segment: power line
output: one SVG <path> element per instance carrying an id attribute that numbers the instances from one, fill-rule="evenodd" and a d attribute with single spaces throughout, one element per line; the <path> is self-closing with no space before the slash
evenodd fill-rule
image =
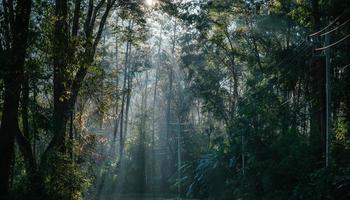
<path id="1" fill-rule="evenodd" d="M 337 17 L 336 18 L 335 20 L 334 20 L 328 25 L 322 29 L 314 33 L 309 35 L 311 37 L 315 36 L 326 30 L 336 22 L 337 22 L 339 18 L 343 15 L 344 12 L 342 13 Z"/>
<path id="2" fill-rule="evenodd" d="M 335 28 L 327 32 L 320 35 L 321 36 L 323 36 L 333 32 L 346 24 L 350 21 L 350 18 Z"/>
<path id="3" fill-rule="evenodd" d="M 331 44 L 320 48 L 316 48 L 315 50 L 318 51 L 324 50 L 334 46 L 343 41 L 349 37 L 350 37 L 350 34 L 348 34 L 348 35 L 341 39 Z"/>

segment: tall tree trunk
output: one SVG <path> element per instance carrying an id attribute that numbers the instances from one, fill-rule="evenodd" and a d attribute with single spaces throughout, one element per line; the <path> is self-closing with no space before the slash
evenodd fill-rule
<path id="1" fill-rule="evenodd" d="M 160 30 L 159 37 L 158 56 L 156 72 L 155 76 L 155 80 L 153 96 L 153 100 L 152 117 L 152 129 L 151 146 L 152 150 L 151 173 L 152 181 L 150 185 L 151 185 L 151 191 L 153 195 L 155 194 L 154 187 L 156 183 L 154 182 L 156 174 L 155 169 L 155 145 L 155 126 L 156 122 L 155 115 L 156 104 L 157 90 L 158 84 L 159 74 L 161 59 L 161 55 L 162 35 L 162 26 L 161 24 Z"/>
<path id="2" fill-rule="evenodd" d="M 128 128 L 129 114 L 130 105 L 131 97 L 131 93 L 133 85 L 132 83 L 133 81 L 133 77 L 132 73 L 131 66 L 129 66 L 128 80 L 127 92 L 126 102 L 125 109 L 125 113 L 124 130 L 124 134 L 123 147 L 126 140 L 126 137 L 128 132 Z"/>
<path id="3" fill-rule="evenodd" d="M 22 125 L 24 137 L 26 137 L 28 140 L 29 138 L 29 121 L 28 117 L 29 117 L 28 111 L 29 112 L 28 108 L 29 96 L 29 79 L 28 72 L 26 73 L 24 73 L 24 78 L 22 86 L 22 95 L 21 104 L 22 110 L 21 108 L 22 114 Z"/>
<path id="4" fill-rule="evenodd" d="M 16 7 L 15 11 L 16 17 L 13 26 L 13 45 L 11 49 L 9 49 L 10 54 L 5 67 L 7 74 L 4 78 L 4 98 L 3 111 L 0 130 L 0 199 L 9 199 L 9 178 L 12 158 L 14 150 L 14 143 L 15 135 L 18 129 L 18 109 L 20 97 L 20 91 L 23 77 L 25 57 L 27 45 L 27 39 L 30 15 L 31 11 L 31 0 L 18 0 L 16 3 Z"/>
<path id="5" fill-rule="evenodd" d="M 123 160 L 124 142 L 125 138 L 123 133 L 124 129 L 123 127 L 124 125 L 124 121 L 125 107 L 127 95 L 126 92 L 127 83 L 128 75 L 128 71 L 129 53 L 131 46 L 131 44 L 128 40 L 126 44 L 126 49 L 124 57 L 125 57 L 124 66 L 123 72 L 124 72 L 123 82 L 122 91 L 122 99 L 120 111 L 119 116 L 119 122 L 118 120 L 119 126 L 119 147 L 118 164 L 116 170 L 116 172 L 118 168 L 120 170 L 116 173 L 123 175 L 124 174 L 120 171 L 124 169 L 121 167 L 123 163 L 122 158 Z M 123 178 L 121 175 L 120 177 L 117 188 L 119 189 L 121 184 L 122 184 Z M 111 190 L 112 190 L 117 187 L 116 186 L 116 182 L 114 181 L 111 186 Z M 102 187 L 101 189 L 100 193 L 102 191 Z M 130 26 L 130 21 L 129 24 Z"/>
<path id="6" fill-rule="evenodd" d="M 54 136 L 53 141 L 50 145 L 54 146 L 55 150 L 58 150 L 63 153 L 65 150 L 65 138 L 66 124 L 69 116 L 66 116 L 65 109 L 65 105 L 67 101 L 67 98 L 65 94 L 67 81 L 66 72 L 68 64 L 68 21 L 68 0 L 56 0 L 55 11 L 56 20 L 55 24 L 54 35 L 54 57 L 53 61 L 54 73 L 54 77 L 53 81 L 54 87 L 54 101 L 53 124 L 53 128 Z"/>
<path id="7" fill-rule="evenodd" d="M 132 76 L 131 61 L 131 53 L 132 45 L 130 40 L 126 43 L 130 45 L 128 47 L 127 45 L 127 50 L 125 56 L 125 66 L 124 68 L 125 72 L 123 88 L 124 88 L 123 95 L 123 101 L 125 106 L 123 109 L 124 112 L 123 117 L 124 119 L 119 122 L 121 123 L 120 130 L 120 147 L 119 158 L 121 162 L 123 158 L 124 148 L 126 137 L 128 126 L 128 117 L 130 102 L 131 95 L 132 81 Z M 133 27 L 133 23 L 131 19 L 129 22 L 128 28 L 130 31 Z"/>
<path id="8" fill-rule="evenodd" d="M 145 145 L 146 131 L 147 127 L 146 126 L 147 106 L 148 90 L 147 92 L 148 78 L 148 71 L 146 71 L 146 78 L 145 82 L 144 91 L 141 98 L 142 99 L 141 106 L 141 121 L 139 131 L 139 154 L 138 152 L 139 158 L 138 160 L 139 164 L 139 179 L 138 181 L 139 189 L 136 191 L 142 194 L 145 192 L 145 186 L 147 185 L 146 180 L 146 151 Z"/>
<path id="9" fill-rule="evenodd" d="M 311 93 L 312 97 L 311 108 L 311 118 L 310 143 L 315 153 L 319 159 L 322 159 L 325 151 L 325 135 L 326 111 L 325 107 L 326 102 L 325 101 L 326 97 L 325 92 L 325 67 L 324 60 L 318 57 L 317 56 L 311 66 L 311 84 Z M 321 23 L 319 9 L 319 4 L 318 0 L 312 0 L 312 12 L 314 31 L 318 31 L 321 27 Z M 316 38 L 319 40 L 321 38 Z"/>
<path id="10" fill-rule="evenodd" d="M 132 74 L 130 65 L 130 61 L 132 44 L 130 40 L 128 40 L 126 44 L 125 58 L 124 67 L 124 75 L 123 86 L 122 93 L 123 91 L 122 99 L 119 124 L 120 122 L 119 131 L 119 159 L 117 168 L 119 168 L 118 175 L 119 173 L 119 181 L 117 186 L 115 186 L 116 182 L 113 182 L 112 187 L 113 188 L 118 188 L 119 192 L 122 192 L 122 187 L 121 187 L 124 182 L 125 176 L 126 174 L 124 173 L 125 167 L 123 160 L 124 156 L 124 147 L 126 138 L 128 119 L 128 114 L 130 102 L 131 88 L 132 84 L 131 83 L 132 79 L 131 76 Z M 131 30 L 132 28 L 132 20 L 129 20 L 128 29 Z"/>
<path id="11" fill-rule="evenodd" d="M 116 58 L 115 56 L 116 62 L 116 81 L 115 85 L 117 100 L 116 99 L 115 112 L 116 118 L 115 125 L 113 135 L 113 152 L 114 154 L 114 149 L 117 135 L 120 116 L 119 113 L 119 94 L 120 96 L 119 89 L 119 53 L 118 42 L 118 38 L 117 33 L 115 37 L 116 41 L 115 40 L 116 44 L 115 52 Z M 118 25 L 118 16 L 116 20 L 116 25 Z"/>
<path id="12" fill-rule="evenodd" d="M 36 163 L 37 161 L 37 157 L 36 142 L 37 138 L 38 128 L 36 120 L 37 116 L 37 105 L 36 107 L 37 101 L 37 95 L 36 80 L 32 79 L 33 98 L 33 100 L 34 104 L 32 104 L 31 108 L 30 108 L 32 112 L 32 133 L 33 141 L 32 148 L 33 156 Z"/>
<path id="13" fill-rule="evenodd" d="M 119 151 L 119 162 L 122 162 L 123 151 L 124 147 L 124 137 L 123 133 L 124 129 L 124 121 L 125 107 L 127 95 L 126 91 L 127 87 L 128 79 L 128 68 L 129 56 L 130 46 L 131 46 L 130 42 L 127 42 L 126 50 L 125 54 L 124 73 L 123 88 L 122 92 L 123 92 L 121 108 L 120 115 L 120 125 L 119 138 L 120 142 Z"/>
<path id="14" fill-rule="evenodd" d="M 169 81 L 168 85 L 167 98 L 166 103 L 167 101 L 166 116 L 166 139 L 165 137 L 166 152 L 172 155 L 173 155 L 172 148 L 170 141 L 172 117 L 171 107 L 173 96 L 173 76 L 174 71 L 173 69 L 174 65 L 170 65 L 168 69 L 168 77 Z M 162 174 L 163 184 L 162 182 L 163 191 L 167 191 L 169 190 L 169 186 L 167 182 L 173 169 L 175 169 L 175 166 L 172 166 L 172 157 L 168 158 L 163 159 L 162 168 Z M 177 24 L 176 19 L 174 19 L 173 33 L 172 44 L 171 53 L 172 53 L 174 64 L 176 59 L 175 54 L 176 38 L 176 34 Z"/>
<path id="15" fill-rule="evenodd" d="M 69 138 L 71 145 L 69 148 L 69 153 L 72 161 L 74 161 L 73 143 L 75 138 L 74 137 L 74 132 L 73 134 L 74 128 L 74 110 L 71 114 L 69 120 L 70 118 L 69 127 Z"/>
<path id="16" fill-rule="evenodd" d="M 50 143 L 48 148 L 46 149 L 44 159 L 50 151 L 55 149 L 64 152 L 65 148 L 65 135 L 67 122 L 74 108 L 74 106 L 85 77 L 88 72 L 88 67 L 94 62 L 94 58 L 97 47 L 101 39 L 106 21 L 111 9 L 117 0 L 108 0 L 101 18 L 99 24 L 96 34 L 93 34 L 97 14 L 105 4 L 105 0 L 101 0 L 94 8 L 92 0 L 89 1 L 89 6 L 88 13 L 84 28 L 86 39 L 84 47 L 85 52 L 82 61 L 78 70 L 73 78 L 67 77 L 66 72 L 69 61 L 69 54 L 74 53 L 74 50 L 69 51 L 68 44 L 69 33 L 67 23 L 67 0 L 56 0 L 56 10 L 55 10 L 57 18 L 55 25 L 54 38 L 55 36 L 54 47 L 54 105 L 53 124 L 54 137 Z M 67 93 L 71 94 L 67 97 Z"/>
<path id="17" fill-rule="evenodd" d="M 27 197 L 28 199 L 32 199 L 39 198 L 43 193 L 39 191 L 41 191 L 42 187 L 42 183 L 37 173 L 37 165 L 34 152 L 34 148 L 32 145 L 31 141 L 36 139 L 34 135 L 36 130 L 35 124 L 35 120 L 33 120 L 33 129 L 29 130 L 29 104 L 28 106 L 30 89 L 29 82 L 29 77 L 28 72 L 24 74 L 24 79 L 22 85 L 21 111 L 22 113 L 22 127 L 23 133 L 17 126 L 16 136 L 16 140 L 20 151 L 23 157 L 24 161 L 24 165 L 26 170 L 26 174 L 30 183 L 28 187 L 30 192 Z M 31 106 L 31 111 L 34 112 L 35 108 L 34 110 Z M 33 96 L 36 97 L 36 94 Z M 36 93 L 36 91 L 33 92 Z"/>
<path id="18" fill-rule="evenodd" d="M 36 164 L 32 150 L 31 142 L 31 138 L 29 128 L 29 113 L 28 115 L 29 110 L 28 106 L 29 98 L 29 78 L 27 73 L 25 73 L 24 76 L 22 84 L 22 93 L 21 104 L 22 122 L 22 126 L 23 132 L 20 131 L 19 127 L 17 127 L 16 135 L 16 139 L 19 146 L 20 151 L 21 151 L 24 158 L 26 170 L 29 176 L 34 176 L 36 168 Z"/>

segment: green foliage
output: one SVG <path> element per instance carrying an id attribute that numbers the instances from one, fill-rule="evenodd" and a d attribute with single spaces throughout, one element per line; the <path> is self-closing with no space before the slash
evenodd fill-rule
<path id="1" fill-rule="evenodd" d="M 82 192 L 92 185 L 92 180 L 91 176 L 87 174 L 87 169 L 84 168 L 83 167 L 73 163 L 71 159 L 66 155 L 58 153 L 56 154 L 51 154 L 46 162 L 50 163 L 49 167 L 44 169 L 42 173 L 44 178 L 43 182 L 48 196 L 53 199 L 83 199 Z"/>
<path id="2" fill-rule="evenodd" d="M 59 9 L 50 1 L 37 0 L 33 3 L 23 77 L 28 83 L 21 83 L 20 105 L 16 109 L 18 119 L 13 130 L 22 131 L 25 145 L 18 138 L 12 165 L 11 178 L 11 190 L 13 199 L 74 199 L 93 198 L 100 188 L 111 183 L 109 191 L 115 191 L 114 185 L 124 185 L 118 192 L 151 192 L 175 193 L 179 188 L 181 197 L 204 199 L 286 199 L 294 200 L 350 199 L 350 93 L 349 40 L 345 40 L 331 48 L 331 104 L 330 165 L 325 167 L 325 153 L 324 136 L 321 130 L 325 124 L 324 115 L 324 54 L 314 49 L 323 45 L 323 37 L 313 37 L 309 35 L 336 17 L 337 21 L 330 28 L 331 43 L 348 36 L 349 26 L 338 27 L 350 16 L 349 2 L 340 0 L 244 0 L 182 1 L 158 0 L 159 7 L 146 9 L 142 0 L 131 1 L 127 0 L 116 1 L 110 13 L 114 18 L 108 19 L 106 25 L 99 27 L 106 5 L 112 1 L 82 1 L 80 7 L 79 29 L 77 35 L 71 36 L 76 1 L 68 1 L 67 31 L 60 36 L 68 41 L 62 50 L 55 28 L 60 20 L 56 15 Z M 5 30 L 9 28 L 7 20 L 13 20 L 7 3 L 16 6 L 13 1 L 7 0 L 0 7 L 0 66 L 7 65 L 11 45 L 7 46 Z M 0 117 L 4 111 L 4 81 L 15 77 L 0 68 Z M 98 20 L 82 23 L 88 16 L 89 2 L 93 2 L 91 13 Z M 154 11 L 161 22 L 155 20 L 148 24 L 148 10 Z M 54 135 L 54 125 L 61 125 L 62 135 Z M 99 188 L 95 186 L 101 173 L 106 176 Z M 117 147 L 121 147 L 125 139 L 125 147 L 116 157 Z M 158 38 L 151 35 L 151 28 L 157 29 Z M 78 95 L 77 102 L 65 102 Z M 62 68 L 53 69 L 53 64 L 62 64 Z M 49 143 L 60 136 L 59 144 Z M 104 30 L 102 36 L 95 33 L 100 28 Z M 63 149 L 46 150 L 53 145 Z M 146 157 L 157 153 L 157 159 Z M 63 121 L 52 121 L 55 116 Z M 129 52 L 124 52 L 125 43 Z M 27 147 L 27 152 L 23 151 L 22 147 Z M 159 186 L 155 190 L 152 184 Z M 87 30 L 91 25 L 91 33 Z"/>
<path id="3" fill-rule="evenodd" d="M 332 166 L 325 170 L 324 159 L 315 153 L 315 143 L 311 143 L 309 121 L 313 111 L 309 110 L 317 94 L 310 93 L 310 82 L 312 59 L 310 43 L 304 40 L 312 25 L 312 12 L 307 1 L 276 1 L 268 2 L 254 1 L 233 5 L 225 1 L 197 4 L 197 15 L 184 11 L 179 17 L 197 28 L 197 32 L 191 32 L 182 38 L 182 59 L 183 67 L 187 72 L 189 84 L 194 97 L 203 101 L 200 108 L 216 117 L 210 120 L 225 124 L 219 128 L 224 134 L 211 132 L 209 149 L 193 155 L 195 147 L 187 149 L 196 161 L 185 162 L 182 183 L 187 188 L 187 196 L 204 199 L 346 199 L 350 193 L 344 191 L 348 186 L 347 177 L 349 144 L 348 136 L 349 126 L 341 116 L 342 108 L 333 111 L 335 115 L 333 124 L 332 149 Z M 344 90 L 339 83 L 347 84 L 334 77 L 332 81 L 334 97 L 331 104 L 336 106 L 347 98 L 340 99 Z M 232 93 L 234 76 L 230 71 L 234 66 L 242 93 L 237 95 Z M 328 3 L 322 2 L 319 7 L 329 14 Z M 179 9 L 180 13 L 193 5 L 189 2 Z M 340 55 L 339 63 L 348 58 Z M 203 21 L 212 22 L 204 26 Z M 201 144 L 191 143 L 199 148 Z M 229 105 L 236 105 L 233 110 Z M 336 69 L 337 63 L 332 64 Z M 192 134 L 198 134 L 194 130 Z"/>

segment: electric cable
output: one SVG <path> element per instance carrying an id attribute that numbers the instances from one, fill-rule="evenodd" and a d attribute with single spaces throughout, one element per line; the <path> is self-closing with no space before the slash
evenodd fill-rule
<path id="1" fill-rule="evenodd" d="M 334 23 L 338 21 L 338 19 L 342 16 L 344 12 L 337 17 L 336 18 L 336 19 L 332 21 L 332 22 L 322 29 L 316 32 L 309 35 L 309 37 L 312 37 L 317 35 L 324 31 L 334 24 Z"/>
<path id="2" fill-rule="evenodd" d="M 348 34 L 348 35 L 337 41 L 331 44 L 320 48 L 317 48 L 314 50 L 319 51 L 324 50 L 331 47 L 336 45 L 343 41 L 349 37 L 350 37 L 350 34 Z"/>
<path id="3" fill-rule="evenodd" d="M 350 18 L 338 26 L 331 30 L 327 32 L 320 35 L 321 36 L 323 36 L 335 31 L 336 30 L 348 23 L 350 20 Z"/>

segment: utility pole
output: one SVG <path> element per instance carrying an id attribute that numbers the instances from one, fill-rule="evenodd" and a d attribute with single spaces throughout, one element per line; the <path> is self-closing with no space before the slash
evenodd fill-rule
<path id="1" fill-rule="evenodd" d="M 331 66 L 330 53 L 330 48 L 342 42 L 349 37 L 350 37 L 350 34 L 349 34 L 342 38 L 337 41 L 330 44 L 330 33 L 331 33 L 336 30 L 340 28 L 339 27 L 343 26 L 350 21 L 350 20 L 348 20 L 330 30 L 330 27 L 337 22 L 342 15 L 341 13 L 336 19 L 331 22 L 324 28 L 308 36 L 314 37 L 312 36 L 325 36 L 325 44 L 323 47 L 317 48 L 316 47 L 315 51 L 324 51 L 326 62 L 325 70 L 326 78 L 325 88 L 326 96 L 325 98 L 326 102 L 326 106 L 325 104 L 326 110 L 326 116 L 325 122 L 326 120 L 325 135 L 325 149 L 326 147 L 325 154 L 326 161 L 325 164 L 326 168 L 329 166 L 330 158 L 331 157 L 330 152 L 330 144 L 331 136 L 330 138 L 331 130 L 331 77 L 330 70 Z M 325 33 L 321 34 L 321 33 L 325 31 Z"/>
<path id="2" fill-rule="evenodd" d="M 326 91 L 326 150 L 325 154 L 326 160 L 326 169 L 329 165 L 329 154 L 330 134 L 330 102 L 331 98 L 330 75 L 330 64 L 331 66 L 330 59 L 330 48 L 326 48 L 325 50 L 326 64 L 326 89 L 325 87 Z M 330 41 L 329 34 L 325 34 L 325 46 L 328 46 Z"/>
<path id="3" fill-rule="evenodd" d="M 342 42 L 349 37 L 350 37 L 350 33 L 346 36 L 331 44 L 330 43 L 330 33 L 336 30 L 340 27 L 346 24 L 349 20 L 346 21 L 334 28 L 330 30 L 330 27 L 338 21 L 341 15 L 331 22 L 324 28 L 308 36 L 314 37 L 315 36 L 319 37 L 320 36 L 325 36 L 324 42 L 324 46 L 322 47 L 316 48 L 315 51 L 324 51 L 325 59 L 326 63 L 325 70 L 325 96 L 325 104 L 326 109 L 325 118 L 325 168 L 329 167 L 330 158 L 331 156 L 330 150 L 331 136 L 330 138 L 331 132 L 331 75 L 331 71 L 330 48 Z M 322 32 L 326 32 L 322 34 L 321 35 Z"/>

